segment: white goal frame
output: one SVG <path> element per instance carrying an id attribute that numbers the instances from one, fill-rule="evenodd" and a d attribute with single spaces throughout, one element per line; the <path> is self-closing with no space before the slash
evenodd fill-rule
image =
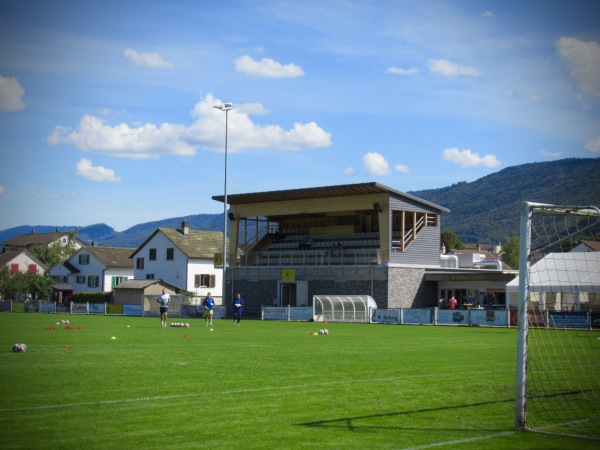
<path id="1" fill-rule="evenodd" d="M 532 261 L 540 258 L 542 254 L 572 242 L 580 236 L 593 231 L 593 235 L 598 237 L 597 232 L 600 222 L 600 210 L 593 206 L 571 206 L 524 202 L 521 207 L 520 228 L 520 251 L 518 319 L 517 365 L 516 388 L 515 419 L 516 429 L 531 429 L 528 425 L 527 417 L 528 373 L 529 356 L 529 320 L 528 311 L 530 295 L 534 294 L 530 282 Z M 539 241 L 536 235 L 536 242 L 532 246 L 532 221 L 536 213 L 536 219 L 542 216 L 568 217 L 573 221 L 586 219 L 587 223 L 579 228 L 566 226 L 562 229 L 563 235 L 547 235 L 547 243 L 544 248 L 538 246 Z M 600 419 L 600 410 L 592 405 L 598 405 L 598 394 L 600 390 L 598 375 L 594 374 L 590 388 L 592 400 L 591 417 L 582 421 L 592 420 L 596 424 Z M 600 439 L 600 436 L 593 435 L 598 429 L 595 424 L 592 436 L 560 431 L 556 432 L 550 431 L 549 434 L 557 434 L 594 439 Z M 595 344 L 597 331 L 593 332 L 590 324 L 587 329 L 580 328 L 579 333 L 588 333 L 590 341 Z M 547 323 L 541 329 L 553 328 L 554 333 L 569 333 Z M 534 431 L 545 432 L 536 428 Z M 596 261 L 598 256 L 594 255 Z"/>

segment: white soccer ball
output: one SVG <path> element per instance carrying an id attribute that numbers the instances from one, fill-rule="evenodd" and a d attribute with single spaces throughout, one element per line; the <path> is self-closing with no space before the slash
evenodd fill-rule
<path id="1" fill-rule="evenodd" d="M 189 328 L 190 326 L 189 322 L 188 324 L 187 322 L 185 325 L 186 328 Z"/>
<path id="2" fill-rule="evenodd" d="M 26 352 L 27 346 L 26 348 L 26 344 L 22 343 L 16 343 L 18 344 L 14 344 L 13 347 L 12 346 L 14 352 Z"/>

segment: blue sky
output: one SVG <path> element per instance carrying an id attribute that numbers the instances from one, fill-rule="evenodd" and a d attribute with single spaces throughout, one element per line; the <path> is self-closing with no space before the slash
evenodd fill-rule
<path id="1" fill-rule="evenodd" d="M 471 181 L 509 166 L 573 157 L 600 157 L 600 7 L 596 0 L 542 1 L 332 1 L 328 0 L 276 1 L 42 1 L 1 2 L 0 8 L 0 230 L 20 225 L 89 225 L 103 222 L 121 231 L 138 223 L 203 213 L 222 213 L 223 205 L 210 198 L 224 192 L 225 113 L 213 107 L 228 101 L 235 106 L 228 114 L 228 194 L 376 181 L 403 192 L 444 187 L 460 181 Z"/>

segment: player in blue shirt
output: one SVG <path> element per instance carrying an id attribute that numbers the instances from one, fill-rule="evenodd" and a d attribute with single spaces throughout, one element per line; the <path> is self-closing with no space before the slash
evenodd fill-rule
<path id="1" fill-rule="evenodd" d="M 233 306 L 234 318 L 233 322 L 234 326 L 239 326 L 242 313 L 242 309 L 244 302 L 242 298 L 241 299 L 241 294 L 237 293 L 235 298 L 233 302 Z"/>
<path id="2" fill-rule="evenodd" d="M 211 296 L 211 292 L 208 292 L 207 296 L 204 300 L 203 302 L 205 322 L 206 322 L 206 326 L 208 326 L 210 321 L 210 326 L 212 329 L 213 322 L 213 318 L 214 300 Z"/>

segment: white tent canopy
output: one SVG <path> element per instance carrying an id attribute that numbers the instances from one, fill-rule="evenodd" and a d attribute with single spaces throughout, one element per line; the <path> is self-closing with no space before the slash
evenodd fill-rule
<path id="1" fill-rule="evenodd" d="M 529 278 L 529 292 L 600 292 L 600 252 L 570 252 L 568 253 L 550 253 L 541 260 L 531 266 Z M 507 292 L 517 292 L 519 287 L 519 276 L 506 285 Z"/>

